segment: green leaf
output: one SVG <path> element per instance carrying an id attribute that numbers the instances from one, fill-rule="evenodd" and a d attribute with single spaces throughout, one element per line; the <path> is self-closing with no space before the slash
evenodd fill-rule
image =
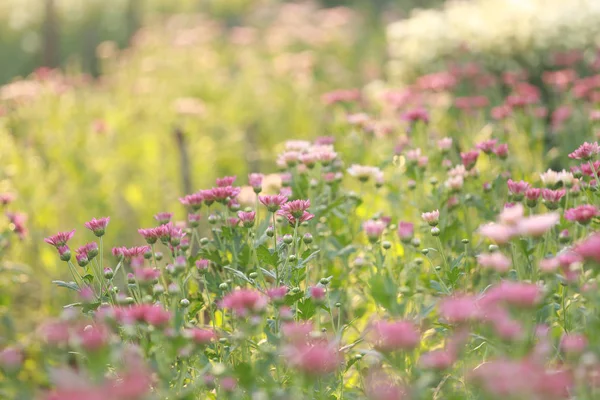
<path id="1" fill-rule="evenodd" d="M 435 290 L 439 293 L 444 293 L 444 291 L 441 285 L 438 281 L 435 280 L 431 280 L 430 283 L 431 288 Z"/>
<path id="2" fill-rule="evenodd" d="M 310 250 L 306 250 L 302 255 L 296 267 L 297 269 L 301 268 L 309 262 L 315 258 L 316 258 L 320 250 L 317 250 L 307 255 L 305 254 L 311 251 Z"/>
<path id="3" fill-rule="evenodd" d="M 395 287 L 392 281 L 383 275 L 374 275 L 369 281 L 369 286 L 371 295 L 375 301 L 377 303 L 385 308 L 390 312 L 396 304 L 397 294 L 397 287 Z"/>
<path id="4" fill-rule="evenodd" d="M 224 266 L 223 268 L 231 272 L 239 278 L 249 283 L 252 283 L 252 281 L 242 272 L 234 269 L 227 266 Z"/>
<path id="5" fill-rule="evenodd" d="M 262 263 L 276 267 L 278 265 L 279 261 L 279 257 L 277 253 L 271 253 L 271 252 L 265 245 L 261 245 L 256 249 L 257 253 L 258 260 Z"/>
<path id="6" fill-rule="evenodd" d="M 316 310 L 316 306 L 314 302 L 309 298 L 305 298 L 302 302 L 298 303 L 297 307 L 297 311 L 300 313 L 300 317 L 304 320 L 308 320 L 309 319 L 314 315 Z"/>
<path id="7" fill-rule="evenodd" d="M 66 282 L 58 280 L 55 280 L 51 282 L 53 283 L 60 287 L 64 287 L 75 291 L 79 291 L 79 289 L 78 285 L 74 282 Z"/>

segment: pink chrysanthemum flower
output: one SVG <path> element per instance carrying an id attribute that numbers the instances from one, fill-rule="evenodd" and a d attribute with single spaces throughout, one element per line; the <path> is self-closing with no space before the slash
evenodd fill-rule
<path id="1" fill-rule="evenodd" d="M 591 220 L 595 217 L 599 215 L 599 211 L 594 205 L 584 204 L 571 209 L 567 209 L 564 214 L 566 220 L 575 221 L 583 225 L 589 224 Z"/>
<path id="2" fill-rule="evenodd" d="M 439 148 L 442 152 L 446 152 L 450 150 L 452 146 L 453 142 L 453 139 L 449 137 L 445 137 L 437 141 L 437 142 L 438 150 Z"/>
<path id="3" fill-rule="evenodd" d="M 525 193 L 529 188 L 530 187 L 529 183 L 528 183 L 524 181 L 513 181 L 512 179 L 508 179 L 507 184 L 509 190 L 515 201 L 519 201 L 523 199 Z"/>
<path id="4" fill-rule="evenodd" d="M 303 214 L 310 206 L 310 200 L 301 200 L 297 200 L 289 201 L 282 205 L 280 211 L 282 216 L 288 214 L 295 218 L 300 218 Z"/>
<path id="5" fill-rule="evenodd" d="M 20 240 L 24 240 L 27 235 L 28 231 L 26 226 L 27 220 L 27 215 L 23 213 L 13 212 L 6 212 L 5 214 L 8 219 L 11 226 L 10 227 L 14 233 L 16 233 Z"/>
<path id="6" fill-rule="evenodd" d="M 249 314 L 261 313 L 267 305 L 267 297 L 257 291 L 245 289 L 238 289 L 226 295 L 222 300 L 220 306 L 224 308 L 232 309 L 238 316 L 245 316 Z"/>
<path id="7" fill-rule="evenodd" d="M 134 268 L 134 275 L 136 280 L 142 284 L 148 284 L 156 282 L 159 278 L 161 274 L 160 270 L 152 268 L 144 267 Z"/>
<path id="8" fill-rule="evenodd" d="M 399 221 L 398 226 L 397 233 L 400 239 L 403 243 L 407 243 L 411 241 L 414 235 L 414 224 L 413 224 L 409 222 Z"/>
<path id="9" fill-rule="evenodd" d="M 65 232 L 59 232 L 55 235 L 50 237 L 45 238 L 44 241 L 49 244 L 58 248 L 58 247 L 65 246 L 68 241 L 72 238 L 75 232 L 75 230 L 71 230 L 73 231 Z"/>
<path id="10" fill-rule="evenodd" d="M 196 211 L 200 209 L 204 200 L 204 196 L 202 192 L 195 192 L 197 193 L 187 195 L 182 198 L 179 199 L 180 203 L 184 205 L 189 206 L 192 210 Z M 170 217 L 169 219 L 168 223 L 170 221 Z"/>
<path id="11" fill-rule="evenodd" d="M 423 220 L 423 221 L 427 222 L 430 226 L 437 226 L 439 222 L 439 217 L 440 215 L 439 210 L 434 210 L 434 211 L 422 213 L 421 216 Z"/>
<path id="12" fill-rule="evenodd" d="M 112 249 L 112 252 L 115 257 L 122 257 L 128 260 L 139 257 L 143 256 L 145 253 L 151 251 L 150 246 L 137 246 L 132 248 L 122 247 L 117 247 Z"/>
<path id="13" fill-rule="evenodd" d="M 240 193 L 241 189 L 237 187 L 227 186 L 220 187 L 216 187 L 211 189 L 214 200 L 223 204 L 227 204 L 231 200 L 237 197 Z"/>
<path id="14" fill-rule="evenodd" d="M 493 253 L 483 253 L 477 256 L 478 262 L 480 265 L 486 268 L 490 268 L 500 273 L 506 272 L 510 269 L 511 265 L 510 259 L 500 252 L 495 252 Z"/>
<path id="15" fill-rule="evenodd" d="M 275 212 L 279 210 L 282 205 L 288 201 L 287 197 L 280 194 L 278 195 L 271 195 L 259 196 L 259 201 L 266 207 L 269 212 Z"/>
<path id="16" fill-rule="evenodd" d="M 503 144 L 499 144 L 495 147 L 493 151 L 495 155 L 499 157 L 501 159 L 506 159 L 508 156 L 509 151 L 508 144 L 504 143 Z"/>
<path id="17" fill-rule="evenodd" d="M 475 165 L 477 161 L 479 155 L 479 151 L 477 150 L 473 150 L 466 152 L 460 152 L 461 160 L 463 164 L 467 170 L 471 170 Z"/>
<path id="18" fill-rule="evenodd" d="M 413 123 L 420 121 L 427 123 L 429 122 L 429 115 L 427 111 L 423 108 L 415 108 L 405 112 L 402 116 L 401 119 L 408 122 Z"/>
<path id="19" fill-rule="evenodd" d="M 579 146 L 576 150 L 569 154 L 569 158 L 587 161 L 591 159 L 600 152 L 600 147 L 597 142 L 590 143 L 586 142 Z"/>
<path id="20" fill-rule="evenodd" d="M 280 301 L 284 298 L 287 293 L 288 290 L 286 286 L 279 286 L 281 287 L 272 288 L 267 290 L 267 296 L 273 301 Z"/>
<path id="21" fill-rule="evenodd" d="M 498 304 L 499 303 L 504 303 L 521 308 L 529 308 L 538 304 L 542 298 L 542 294 L 541 290 L 537 285 L 523 282 L 517 282 L 503 281 L 503 282 L 489 289 L 483 297 L 481 301 L 482 306 L 487 308 Z"/>
<path id="22" fill-rule="evenodd" d="M 569 334 L 564 334 L 561 339 L 560 344 L 560 350 L 567 354 L 571 354 L 575 355 L 580 354 L 586 349 L 588 342 L 584 334 L 571 333 Z"/>
<path id="23" fill-rule="evenodd" d="M 195 264 L 197 269 L 200 271 L 202 271 L 206 270 L 210 267 L 211 261 L 207 259 L 198 259 L 200 260 L 196 260 Z"/>
<path id="24" fill-rule="evenodd" d="M 600 233 L 594 233 L 576 246 L 575 247 L 574 251 L 581 256 L 587 260 L 591 260 L 600 263 Z"/>
<path id="25" fill-rule="evenodd" d="M 94 218 L 93 219 L 85 223 L 85 227 L 89 229 L 98 237 L 104 236 L 105 230 L 110 220 L 110 217 L 104 217 L 99 219 Z"/>
<path id="26" fill-rule="evenodd" d="M 375 348 L 383 352 L 389 352 L 399 350 L 411 350 L 418 346 L 420 342 L 420 335 L 417 329 L 413 323 L 409 321 L 378 321 L 372 324 L 370 335 Z"/>
<path id="27" fill-rule="evenodd" d="M 281 328 L 283 335 L 287 342 L 298 343 L 307 342 L 309 335 L 313 330 L 313 326 L 312 322 L 309 321 L 305 322 L 290 322 L 283 324 Z"/>
<path id="28" fill-rule="evenodd" d="M 139 230 L 138 228 L 138 233 L 145 239 L 148 244 L 153 244 L 157 242 L 157 241 L 161 236 L 161 230 L 156 228 L 150 228 L 144 229 L 140 228 Z"/>
<path id="29" fill-rule="evenodd" d="M 522 235 L 535 237 L 539 237 L 543 235 L 560 221 L 560 216 L 556 213 L 549 213 L 547 214 L 535 215 L 530 217 L 524 218 L 518 223 L 517 227 L 517 231 Z"/>
<path id="30" fill-rule="evenodd" d="M 264 175 L 259 173 L 252 173 L 248 175 L 248 179 L 249 185 L 253 188 L 256 193 L 258 193 L 263 190 L 262 189 L 262 182 L 264 178 Z"/>
<path id="31" fill-rule="evenodd" d="M 237 215 L 243 226 L 244 227 L 249 228 L 253 226 L 255 222 L 256 212 L 252 211 L 251 212 L 239 211 Z"/>
<path id="32" fill-rule="evenodd" d="M 561 199 L 566 195 L 565 189 L 554 190 L 548 189 L 542 189 L 542 197 L 544 201 L 547 208 L 553 210 L 557 208 Z"/>
<path id="33" fill-rule="evenodd" d="M 212 330 L 197 328 L 193 328 L 185 331 L 186 336 L 190 338 L 195 344 L 200 345 L 207 345 L 214 341 L 217 337 L 214 331 Z"/>
<path id="34" fill-rule="evenodd" d="M 476 297 L 468 295 L 449 297 L 442 300 L 438 307 L 440 315 L 442 318 L 450 323 L 462 323 L 471 321 L 477 319 L 482 315 Z"/>
<path id="35" fill-rule="evenodd" d="M 226 177 L 216 179 L 216 183 L 218 187 L 223 187 L 232 186 L 236 179 L 236 176 L 224 176 Z"/>
<path id="36" fill-rule="evenodd" d="M 5 206 L 11 203 L 15 200 L 16 196 L 14 194 L 10 193 L 0 193 L 0 204 L 4 206 Z"/>
<path id="37" fill-rule="evenodd" d="M 497 139 L 491 139 L 481 142 L 476 145 L 476 148 L 482 151 L 486 154 L 491 154 L 494 150 L 498 141 Z"/>
<path id="38" fill-rule="evenodd" d="M 336 345 L 332 343 L 319 341 L 311 343 L 298 343 L 285 348 L 284 353 L 290 366 L 291 366 L 306 374 L 314 376 L 321 376 L 332 373 L 340 367 L 342 358 Z"/>
<path id="39" fill-rule="evenodd" d="M 385 223 L 379 220 L 369 220 L 364 222 L 362 226 L 365 233 L 368 239 L 372 243 L 377 242 L 380 238 L 384 231 L 386 227 Z"/>
<path id="40" fill-rule="evenodd" d="M 157 213 L 154 217 L 157 222 L 161 225 L 168 224 L 171 220 L 173 216 L 173 213 L 167 212 L 159 212 L 161 213 Z"/>

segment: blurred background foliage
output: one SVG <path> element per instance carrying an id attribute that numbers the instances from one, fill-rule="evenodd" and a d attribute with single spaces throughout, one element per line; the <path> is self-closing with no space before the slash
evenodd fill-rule
<path id="1" fill-rule="evenodd" d="M 52 279 L 69 278 L 53 249 L 42 241 L 44 237 L 57 231 L 78 228 L 74 247 L 93 239 L 82 224 L 93 217 L 111 216 L 106 247 L 141 243 L 137 228 L 151 225 L 156 211 L 174 210 L 181 219 L 185 214 L 177 199 L 185 193 L 212 186 L 216 177 L 235 173 L 244 185 L 248 171 L 274 171 L 273 148 L 284 140 L 327 134 L 320 95 L 335 88 L 358 87 L 381 77 L 385 58 L 385 21 L 375 6 L 385 7 L 385 2 L 365 6 L 324 8 L 316 3 L 291 3 L 253 0 L 211 1 L 108 0 L 83 2 L 67 0 L 41 1 L 10 0 L 0 3 L 0 18 L 8 18 L 1 26 L 0 55 L 4 61 L 1 80 L 13 81 L 0 88 L 0 126 L 2 190 L 18 194 L 13 207 L 27 213 L 30 234 L 21 245 L 12 246 L 8 258 L 31 266 L 33 273 L 10 276 L 1 305 L 29 318 L 18 318 L 19 323 L 28 323 L 62 303 L 62 292 L 49 284 Z M 40 66 L 63 66 L 65 73 L 49 68 L 36 69 Z"/>
<path id="2" fill-rule="evenodd" d="M 341 88 L 364 88 L 365 97 L 375 97 L 392 88 L 401 99 L 405 83 L 419 74 L 448 69 L 454 62 L 474 60 L 484 67 L 480 77 L 500 79 L 504 72 L 523 66 L 533 79 L 557 65 L 540 62 L 553 51 L 584 49 L 587 58 L 596 57 L 600 9 L 593 0 L 569 2 L 532 0 L 512 1 L 510 7 L 499 6 L 505 0 L 475 0 L 449 4 L 439 0 L 324 0 L 312 2 L 261 0 L 6 0 L 0 1 L 0 120 L 0 192 L 14 192 L 19 197 L 12 207 L 28 214 L 29 235 L 22 244 L 12 245 L 5 260 L 19 260 L 0 288 L 0 305 L 24 316 L 18 323 L 27 323 L 63 304 L 62 292 L 48 283 L 53 279 L 69 279 L 54 250 L 43 242 L 43 238 L 60 230 L 78 228 L 73 248 L 93 239 L 82 224 L 93 217 L 111 216 L 106 246 L 142 244 L 136 228 L 151 226 L 154 213 L 169 210 L 184 218 L 179 196 L 212 185 L 216 177 L 236 173 L 240 184 L 245 184 L 248 171 L 275 172 L 274 155 L 283 140 L 333 134 L 350 136 L 331 122 L 321 100 L 322 93 Z M 479 134 L 490 118 L 482 112 L 471 126 L 464 126 L 449 97 L 432 112 L 432 129 L 459 134 Z M 542 136 L 559 104 L 545 100 L 548 118 L 528 130 Z M 583 110 L 564 129 L 581 132 L 589 128 Z M 485 93 L 493 104 L 505 97 L 502 84 Z M 476 82 L 468 79 L 464 95 L 481 94 Z M 362 156 L 360 144 L 346 140 L 344 145 Z M 518 12 L 527 22 L 507 23 Z M 546 91 L 543 81 L 530 83 Z M 564 136 L 560 145 L 579 136 Z M 580 76 L 592 73 L 588 67 Z M 415 7 L 432 9 L 416 12 Z"/>

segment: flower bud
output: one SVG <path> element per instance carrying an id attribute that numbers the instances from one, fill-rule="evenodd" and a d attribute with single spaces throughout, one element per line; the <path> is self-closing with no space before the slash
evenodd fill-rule
<path id="1" fill-rule="evenodd" d="M 275 233 L 275 231 L 273 227 L 271 226 L 269 226 L 266 231 L 266 235 L 269 237 L 273 237 Z"/>
<path id="2" fill-rule="evenodd" d="M 143 255 L 144 259 L 147 259 L 148 260 L 152 258 L 152 252 L 153 251 L 150 250 L 146 251 Z"/>
<path id="3" fill-rule="evenodd" d="M 167 289 L 170 295 L 171 294 L 176 294 L 180 293 L 180 288 L 176 283 L 172 283 L 170 284 L 169 284 Z"/>
<path id="4" fill-rule="evenodd" d="M 58 248 L 59 255 L 61 260 L 66 262 L 70 260 L 71 258 L 71 252 L 68 246 L 62 246 Z"/>
<path id="5" fill-rule="evenodd" d="M 228 284 L 224 282 L 220 284 L 219 287 L 220 290 L 224 290 L 223 291 L 228 289 Z"/>
<path id="6" fill-rule="evenodd" d="M 184 298 L 182 299 L 181 299 L 179 304 L 180 304 L 181 307 L 185 308 L 189 307 L 190 303 L 190 301 L 188 299 Z"/>
<path id="7" fill-rule="evenodd" d="M 163 253 L 161 252 L 156 252 L 155 255 L 155 257 L 157 261 L 161 261 L 163 258 Z"/>
<path id="8" fill-rule="evenodd" d="M 416 248 L 420 247 L 420 245 L 421 243 L 419 238 L 413 238 L 411 242 L 412 246 Z"/>
<path id="9" fill-rule="evenodd" d="M 388 241 L 383 241 L 382 243 L 382 247 L 386 250 L 390 249 L 391 247 L 391 243 Z"/>
<path id="10" fill-rule="evenodd" d="M 206 246 L 210 242 L 208 238 L 204 237 L 200 239 L 200 243 L 202 246 Z"/>
<path id="11" fill-rule="evenodd" d="M 258 278 L 258 273 L 256 272 L 252 272 L 249 274 L 249 278 L 254 279 Z"/>
<path id="12" fill-rule="evenodd" d="M 431 232 L 432 236 L 436 237 L 440 235 L 441 232 L 439 228 L 435 227 L 433 227 L 432 229 L 431 227 Z"/>
<path id="13" fill-rule="evenodd" d="M 320 280 L 320 284 L 325 286 L 329 284 L 331 282 L 326 278 L 321 278 Z"/>
<path id="14" fill-rule="evenodd" d="M 429 253 L 429 249 L 427 248 L 425 248 L 421 250 L 421 252 L 423 255 L 427 255 Z"/>
<path id="15" fill-rule="evenodd" d="M 297 256 L 293 254 L 292 254 L 288 256 L 288 260 L 289 262 L 293 262 L 297 261 Z"/>
<path id="16" fill-rule="evenodd" d="M 109 280 L 113 278 L 114 274 L 114 272 L 111 267 L 106 267 L 103 272 L 104 278 Z"/>
<path id="17" fill-rule="evenodd" d="M 165 288 L 160 284 L 155 284 L 153 288 L 153 293 L 156 295 L 161 295 L 165 292 Z"/>
<path id="18" fill-rule="evenodd" d="M 303 242 L 306 244 L 311 244 L 313 241 L 313 236 L 309 233 L 305 233 L 303 236 Z"/>
<path id="19" fill-rule="evenodd" d="M 208 220 L 209 224 L 213 225 L 217 223 L 218 221 L 218 217 L 216 215 L 212 214 L 208 217 Z"/>
<path id="20" fill-rule="evenodd" d="M 291 244 L 293 242 L 293 238 L 292 235 L 288 234 L 287 234 L 283 236 L 283 239 L 282 239 L 285 244 Z"/>

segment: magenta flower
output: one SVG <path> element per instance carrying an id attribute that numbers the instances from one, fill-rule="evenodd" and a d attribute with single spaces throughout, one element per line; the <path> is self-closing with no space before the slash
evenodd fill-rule
<path id="1" fill-rule="evenodd" d="M 4 206 L 5 206 L 11 203 L 15 200 L 16 196 L 14 194 L 10 193 L 0 193 L 0 204 Z"/>
<path id="2" fill-rule="evenodd" d="M 317 376 L 321 376 L 332 373 L 341 366 L 342 357 L 337 348 L 333 343 L 329 343 L 322 341 L 318 341 L 311 343 L 298 343 L 287 347 L 284 352 L 288 362 L 291 366 L 308 375 Z"/>
<path id="3" fill-rule="evenodd" d="M 208 269 L 211 263 L 211 261 L 207 259 L 200 259 L 195 262 L 195 264 L 196 266 L 199 271 L 204 271 Z"/>
<path id="4" fill-rule="evenodd" d="M 481 266 L 495 270 L 496 272 L 503 273 L 507 272 L 511 266 L 511 260 L 499 251 L 492 253 L 483 253 L 477 256 L 478 262 Z"/>
<path id="5" fill-rule="evenodd" d="M 264 175 L 259 173 L 253 173 L 249 174 L 248 179 L 249 185 L 253 188 L 256 193 L 258 193 L 263 190 L 262 189 L 262 182 L 264 178 Z"/>
<path id="6" fill-rule="evenodd" d="M 506 159 L 508 156 L 509 151 L 508 146 L 508 144 L 504 143 L 505 144 L 500 144 L 495 147 L 493 151 L 495 155 L 499 157 L 501 159 Z"/>
<path id="7" fill-rule="evenodd" d="M 328 145 L 333 145 L 335 142 L 335 137 L 331 136 L 320 136 L 322 137 L 317 137 L 314 142 L 314 144 L 319 146 Z"/>
<path id="8" fill-rule="evenodd" d="M 583 225 L 587 225 L 594 217 L 598 216 L 599 212 L 595 206 L 587 204 L 584 204 L 571 209 L 567 209 L 564 214 L 566 220 L 575 221 Z"/>
<path id="9" fill-rule="evenodd" d="M 476 148 L 482 151 L 486 154 L 490 154 L 495 151 L 494 150 L 498 141 L 497 139 L 491 139 L 481 142 L 476 145 Z"/>
<path id="10" fill-rule="evenodd" d="M 443 299 L 440 303 L 438 308 L 441 317 L 450 323 L 462 323 L 471 321 L 479 318 L 481 314 L 476 297 L 468 295 L 463 295 L 461 296 L 456 296 Z"/>
<path id="11" fill-rule="evenodd" d="M 202 217 L 201 214 L 191 213 L 189 213 L 188 216 L 188 225 L 193 228 L 198 226 Z"/>
<path id="12" fill-rule="evenodd" d="M 58 247 L 65 246 L 68 241 L 72 238 L 75 232 L 75 230 L 71 230 L 73 231 L 65 232 L 59 232 L 53 236 L 45 238 L 44 241 L 49 244 L 58 248 Z"/>
<path id="13" fill-rule="evenodd" d="M 195 344 L 200 345 L 207 345 L 214 341 L 217 337 L 214 331 L 212 330 L 197 328 L 193 328 L 186 331 L 186 336 L 188 336 Z"/>
<path id="14" fill-rule="evenodd" d="M 195 192 L 197 193 L 187 195 L 182 198 L 179 199 L 181 204 L 191 207 L 192 210 L 196 211 L 200 209 L 202 205 L 202 203 L 205 199 L 203 193 L 204 192 Z M 170 217 L 169 219 L 168 223 L 170 221 Z"/>
<path id="15" fill-rule="evenodd" d="M 141 229 L 142 228 L 138 229 L 138 234 L 142 235 L 148 244 L 153 244 L 157 242 L 157 241 L 161 236 L 161 230 L 157 228 L 153 228 Z"/>
<path id="16" fill-rule="evenodd" d="M 542 196 L 546 205 L 548 209 L 554 210 L 554 209 L 558 208 L 558 204 L 563 197 L 564 197 L 566 193 L 565 189 L 554 190 L 548 189 L 542 189 Z"/>
<path id="17" fill-rule="evenodd" d="M 420 121 L 427 123 L 429 122 L 429 115 L 427 111 L 423 108 L 415 108 L 405 112 L 402 116 L 401 119 L 408 122 L 413 123 Z"/>
<path id="18" fill-rule="evenodd" d="M 24 240 L 27 235 L 28 231 L 26 225 L 27 219 L 27 215 L 23 213 L 13 212 L 6 212 L 5 214 L 8 219 L 10 224 L 12 224 L 12 231 L 17 234 L 20 240 Z"/>
<path id="19" fill-rule="evenodd" d="M 152 268 L 144 267 L 134 268 L 134 275 L 136 280 L 142 284 L 148 284 L 155 283 L 159 278 L 161 274 L 160 270 Z"/>
<path id="20" fill-rule="evenodd" d="M 287 202 L 281 206 L 280 215 L 284 215 L 288 214 L 296 218 L 300 218 L 303 214 L 310 206 L 310 200 L 295 200 Z"/>
<path id="21" fill-rule="evenodd" d="M 414 224 L 413 224 L 409 222 L 399 221 L 398 226 L 397 233 L 400 239 L 403 243 L 407 243 L 411 241 L 414 235 Z"/>
<path id="22" fill-rule="evenodd" d="M 245 228 L 249 228 L 253 227 L 255 222 L 256 212 L 252 211 L 251 212 L 239 211 L 237 215 L 238 215 L 239 220 Z"/>
<path id="23" fill-rule="evenodd" d="M 437 146 L 442 152 L 446 152 L 450 150 L 452 146 L 453 142 L 453 139 L 449 137 L 445 137 L 437 141 Z"/>
<path id="24" fill-rule="evenodd" d="M 215 201 L 223 204 L 227 204 L 231 200 L 235 198 L 239 195 L 241 189 L 237 187 L 227 186 L 216 187 L 211 189 L 212 195 Z"/>
<path id="25" fill-rule="evenodd" d="M 173 213 L 167 212 L 159 212 L 161 213 L 157 213 L 154 217 L 156 221 L 157 220 L 160 225 L 162 225 L 166 224 L 170 222 L 173 216 Z"/>
<path id="26" fill-rule="evenodd" d="M 325 288 L 321 286 L 313 286 L 309 288 L 310 295 L 314 301 L 323 301 L 325 297 Z"/>
<path id="27" fill-rule="evenodd" d="M 279 286 L 281 287 L 272 288 L 267 290 L 267 295 L 271 300 L 276 302 L 280 301 L 284 298 L 287 293 L 288 290 L 286 286 Z"/>
<path id="28" fill-rule="evenodd" d="M 151 250 L 149 246 L 137 246 L 132 248 L 122 247 L 117 247 L 112 249 L 112 253 L 115 257 L 124 258 L 127 260 L 130 260 L 134 258 L 140 257 Z"/>
<path id="29" fill-rule="evenodd" d="M 527 205 L 530 207 L 535 207 L 536 204 L 541 195 L 541 189 L 537 188 L 529 188 L 525 191 L 524 196 L 527 201 Z"/>
<path id="30" fill-rule="evenodd" d="M 225 187 L 232 186 L 236 179 L 236 176 L 224 176 L 226 177 L 216 179 L 216 183 L 218 187 Z"/>
<path id="31" fill-rule="evenodd" d="M 105 230 L 110 220 L 110 217 L 104 217 L 99 219 L 94 218 L 93 219 L 85 223 L 85 227 L 89 229 L 98 237 L 104 236 Z"/>
<path id="32" fill-rule="evenodd" d="M 569 154 L 569 158 L 587 161 L 591 159 L 600 152 L 600 147 L 597 142 L 591 143 L 585 142 L 576 149 L 576 150 Z"/>
<path id="33" fill-rule="evenodd" d="M 582 334 L 571 333 L 569 334 L 567 333 L 562 336 L 560 343 L 560 348 L 564 353 L 577 355 L 582 353 L 586 349 L 588 342 L 586 337 Z"/>
<path id="34" fill-rule="evenodd" d="M 530 185 L 526 182 L 521 180 L 522 181 L 513 181 L 512 179 L 508 179 L 507 184 L 510 194 L 513 196 L 514 200 L 519 201 L 523 199 L 525 192 L 529 189 Z"/>
<path id="35" fill-rule="evenodd" d="M 263 311 L 267 304 L 267 298 L 259 292 L 257 291 L 246 289 L 238 289 L 226 295 L 222 300 L 220 304 L 220 308 L 225 308 L 232 309 L 238 316 L 244 316 L 251 314 L 259 313 Z"/>
<path id="36" fill-rule="evenodd" d="M 399 350 L 411 350 L 417 347 L 420 342 L 420 335 L 417 329 L 413 323 L 409 321 L 393 321 L 389 322 L 385 321 L 377 321 L 372 326 L 370 334 L 374 347 L 380 351 L 385 352 L 389 352 Z"/>
<path id="37" fill-rule="evenodd" d="M 600 233 L 594 233 L 586 239 L 575 247 L 574 251 L 581 256 L 587 260 L 591 260 L 600 263 Z"/>
<path id="38" fill-rule="evenodd" d="M 430 226 L 437 226 L 439 222 L 439 217 L 440 215 L 439 210 L 434 210 L 434 211 L 422 213 L 421 216 L 423 220 L 423 221 L 427 222 Z"/>
<path id="39" fill-rule="evenodd" d="M 383 233 L 386 227 L 385 223 L 379 220 L 370 220 L 363 222 L 362 228 L 365 233 L 369 241 L 373 243 L 377 242 Z"/>
<path id="40" fill-rule="evenodd" d="M 479 155 L 479 151 L 477 150 L 470 150 L 472 151 L 465 152 L 461 152 L 460 154 L 462 163 L 467 170 L 471 170 L 475 165 L 477 161 Z"/>
<path id="41" fill-rule="evenodd" d="M 538 304 L 542 297 L 541 289 L 535 284 L 516 282 L 504 281 L 488 290 L 482 299 L 482 306 L 486 307 L 486 308 L 494 306 L 500 303 L 505 303 L 520 308 L 531 308 Z"/>
<path id="42" fill-rule="evenodd" d="M 538 237 L 542 236 L 559 222 L 560 216 L 556 213 L 549 213 L 547 214 L 535 215 L 530 217 L 524 218 L 517 224 L 517 230 L 519 234 L 527 236 Z"/>
<path id="43" fill-rule="evenodd" d="M 422 368 L 436 370 L 440 371 L 445 370 L 451 367 L 455 362 L 457 358 L 455 352 L 445 349 L 440 349 L 436 350 L 430 351 L 421 355 L 419 359 L 419 364 Z"/>
<path id="44" fill-rule="evenodd" d="M 308 321 L 306 322 L 289 322 L 282 325 L 281 329 L 284 336 L 287 342 L 295 343 L 299 343 L 306 342 L 309 335 L 313 330 L 313 326 L 312 322 Z"/>

